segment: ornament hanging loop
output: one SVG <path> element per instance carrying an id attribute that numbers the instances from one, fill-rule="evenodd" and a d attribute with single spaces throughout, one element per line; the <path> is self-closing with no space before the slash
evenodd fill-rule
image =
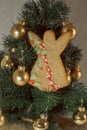
<path id="1" fill-rule="evenodd" d="M 24 57 L 24 50 L 22 50 L 21 53 L 19 60 L 19 64 L 23 66 L 25 66 Z"/>
<path id="2" fill-rule="evenodd" d="M 83 105 L 83 99 L 81 99 L 81 108 Z"/>

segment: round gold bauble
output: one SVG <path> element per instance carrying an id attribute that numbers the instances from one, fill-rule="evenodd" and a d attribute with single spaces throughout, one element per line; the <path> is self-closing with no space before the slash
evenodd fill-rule
<path id="1" fill-rule="evenodd" d="M 35 127 L 35 122 L 33 125 L 33 129 L 36 130 L 47 130 L 49 128 L 47 127 L 43 128 L 45 127 L 40 128 L 36 126 Z"/>
<path id="2" fill-rule="evenodd" d="M 75 80 L 80 80 L 82 76 L 82 73 L 79 65 L 76 65 L 76 66 L 72 73 L 72 79 Z"/>
<path id="3" fill-rule="evenodd" d="M 39 120 L 38 118 L 35 122 L 34 120 L 33 126 L 34 130 L 47 130 L 49 125 L 48 121 L 47 120 L 48 117 L 47 114 L 41 114 Z"/>
<path id="4" fill-rule="evenodd" d="M 47 124 L 45 126 L 41 126 L 41 124 L 37 124 L 37 122 L 41 121 L 40 120 L 39 118 L 37 121 L 34 121 L 33 126 L 34 130 L 47 130 L 48 128 L 48 123 L 44 123 Z"/>
<path id="5" fill-rule="evenodd" d="M 21 66 L 18 66 L 18 68 L 13 74 L 12 78 L 14 83 L 19 86 L 24 86 L 27 82 L 28 84 L 29 79 L 29 75 L 28 72 L 25 71 L 25 67 Z"/>
<path id="6" fill-rule="evenodd" d="M 10 58 L 10 57 L 11 56 L 8 55 L 4 56 L 4 57 L 1 62 L 1 66 L 3 69 L 6 68 L 11 69 L 14 65 L 14 64 Z"/>
<path id="7" fill-rule="evenodd" d="M 0 127 L 4 125 L 5 122 L 5 118 L 1 111 L 0 112 Z"/>
<path id="8" fill-rule="evenodd" d="M 72 33 L 71 39 L 72 39 L 76 36 L 77 32 L 75 27 L 70 23 L 64 23 L 63 21 L 63 29 L 62 27 L 61 32 L 62 34 L 66 32 L 71 31 Z"/>
<path id="9" fill-rule="evenodd" d="M 73 115 L 73 118 L 74 122 L 78 125 L 82 125 L 86 123 L 87 119 L 86 110 L 85 112 L 85 107 L 82 106 L 78 108 L 78 112 L 77 110 Z"/>
<path id="10" fill-rule="evenodd" d="M 23 38 L 25 36 L 26 32 L 25 27 L 21 24 L 17 23 L 19 24 L 14 24 L 12 28 L 11 29 L 11 33 L 13 37 L 14 38 L 18 40 L 19 39 Z"/>

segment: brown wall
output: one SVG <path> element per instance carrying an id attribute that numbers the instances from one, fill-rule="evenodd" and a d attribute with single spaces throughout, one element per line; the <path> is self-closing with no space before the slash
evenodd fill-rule
<path id="1" fill-rule="evenodd" d="M 69 19 L 71 23 L 72 21 L 75 26 L 76 26 L 77 30 L 77 36 L 74 41 L 73 44 L 75 44 L 79 46 L 79 47 L 83 49 L 83 57 L 81 62 L 80 63 L 83 74 L 82 80 L 81 81 L 85 82 L 87 85 L 87 0 L 65 0 L 71 9 L 71 11 L 69 17 L 70 15 Z M 0 0 L 0 44 L 2 44 L 2 39 L 3 35 L 7 35 L 10 34 L 10 29 L 12 25 L 12 22 L 16 22 L 17 20 L 18 13 L 22 7 L 22 5 L 28 0 Z M 0 49 L 4 48 L 2 47 L 4 46 L 0 45 Z"/>

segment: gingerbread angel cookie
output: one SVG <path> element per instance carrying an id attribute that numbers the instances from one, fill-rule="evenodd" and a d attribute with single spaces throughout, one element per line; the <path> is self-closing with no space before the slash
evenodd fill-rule
<path id="1" fill-rule="evenodd" d="M 57 90 L 67 86 L 69 84 L 67 78 L 67 74 L 64 67 L 62 60 L 60 56 L 61 54 L 64 50 L 68 44 L 71 39 L 72 33 L 71 31 L 68 31 L 64 33 L 57 39 L 56 38 L 54 31 L 50 30 L 46 30 L 43 36 L 43 40 L 39 38 L 36 34 L 31 31 L 28 32 L 30 42 L 32 46 L 36 48 L 37 53 L 38 57 L 31 71 L 31 73 L 29 83 L 30 84 L 35 87 L 36 87 L 42 91 L 47 91 L 45 92 L 53 91 L 57 91 Z"/>

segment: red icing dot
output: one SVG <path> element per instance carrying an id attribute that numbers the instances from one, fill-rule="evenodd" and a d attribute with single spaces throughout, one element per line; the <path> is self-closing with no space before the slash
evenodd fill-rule
<path id="1" fill-rule="evenodd" d="M 43 67 L 40 67 L 40 70 L 43 70 Z"/>
<path id="2" fill-rule="evenodd" d="M 48 81 L 52 80 L 51 79 L 51 77 L 48 77 Z"/>
<path id="3" fill-rule="evenodd" d="M 35 82 L 34 80 L 29 80 L 29 83 L 33 85 Z"/>
<path id="4" fill-rule="evenodd" d="M 42 54 L 38 53 L 38 57 L 41 57 L 41 55 Z"/>
<path id="5" fill-rule="evenodd" d="M 29 41 L 31 42 L 31 43 L 33 47 L 35 43 L 34 40 Z"/>

